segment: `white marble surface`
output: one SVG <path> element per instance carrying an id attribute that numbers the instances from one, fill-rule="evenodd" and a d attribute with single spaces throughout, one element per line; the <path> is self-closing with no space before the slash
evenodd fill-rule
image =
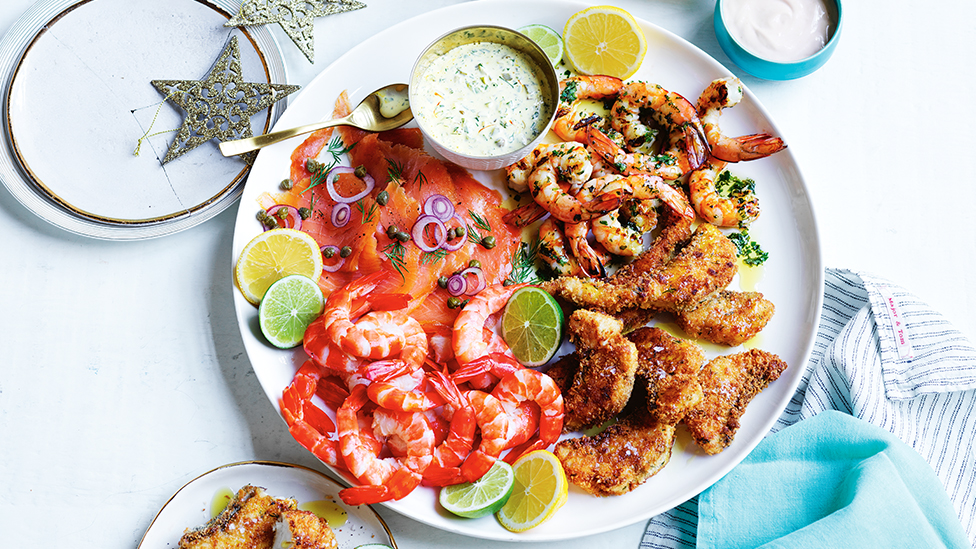
<path id="1" fill-rule="evenodd" d="M 165 238 L 138 242 L 108 242 L 71 235 L 32 215 L 5 188 L 0 190 L 0 246 L 4 259 L 0 275 L 0 351 L 0 527 L 5 545 L 112 549 L 135 547 L 159 507 L 184 483 L 217 465 L 249 459 L 268 459 L 317 466 L 309 454 L 292 440 L 258 385 L 244 351 L 232 311 L 230 253 L 236 206 L 196 228 Z M 968 99 L 976 81 L 972 61 L 976 56 L 976 4 L 968 0 L 948 0 L 923 8 L 906 0 L 845 2 L 845 30 L 833 59 L 816 74 L 791 82 L 765 82 L 745 75 L 720 51 L 712 31 L 712 0 L 618 0 L 617 4 L 693 42 L 739 74 L 773 116 L 802 165 L 818 213 L 825 265 L 871 271 L 910 289 L 971 335 L 976 334 L 976 293 L 969 279 L 976 266 L 976 244 L 970 222 L 976 195 L 969 159 Z M 303 84 L 353 45 L 394 23 L 421 12 L 454 3 L 448 0 L 366 0 L 366 10 L 316 20 L 316 64 L 309 64 L 278 29 L 292 83 Z M 401 549 L 467 546 L 493 548 L 510 544 L 478 541 L 434 530 L 381 508 Z M 641 523 L 598 536 L 566 542 L 536 544 L 541 548 L 637 547 L 644 527 Z M 33 3 L 29 0 L 5 0 L 0 7 L 0 32 L 5 32 Z"/>

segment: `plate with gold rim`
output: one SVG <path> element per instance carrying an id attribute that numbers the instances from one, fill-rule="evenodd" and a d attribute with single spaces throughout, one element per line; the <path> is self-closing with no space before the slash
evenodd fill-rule
<path id="1" fill-rule="evenodd" d="M 803 373 L 814 342 L 823 294 L 823 270 L 817 225 L 806 182 L 790 148 L 770 157 L 733 166 L 733 174 L 755 180 L 763 214 L 750 226 L 750 234 L 771 257 L 762 268 L 742 269 L 730 288 L 759 291 L 776 304 L 776 315 L 751 345 L 778 354 L 790 367 L 748 406 L 733 444 L 716 456 L 704 455 L 681 427 L 670 462 L 663 470 L 629 493 L 621 496 L 596 498 L 572 486 L 567 504 L 546 523 L 519 534 L 505 531 L 492 516 L 473 520 L 454 517 L 438 506 L 436 490 L 422 486 L 402 500 L 380 504 L 413 519 L 441 529 L 473 537 L 509 541 L 549 541 L 593 535 L 641 522 L 679 505 L 712 485 L 742 460 L 769 431 L 791 399 Z M 358 45 L 320 73 L 298 95 L 278 123 L 282 129 L 330 117 L 335 98 L 346 89 L 353 105 L 373 90 L 391 82 L 408 81 L 413 62 L 429 43 L 450 30 L 471 25 L 497 25 L 515 29 L 534 22 L 559 30 L 573 13 L 589 5 L 569 0 L 481 0 L 442 8 L 400 23 Z M 696 98 L 712 80 L 734 74 L 702 50 L 670 32 L 637 17 L 648 42 L 648 52 L 633 79 L 654 82 L 690 98 Z M 264 342 L 256 323 L 257 310 L 234 288 L 238 321 L 249 360 L 270 401 L 276 407 L 282 391 L 307 357 L 302 350 L 281 351 Z M 261 193 L 274 192 L 277 183 L 289 176 L 290 154 L 303 139 L 298 138 L 268 147 L 259 154 L 243 193 L 235 231 L 231 261 L 235 261 L 244 245 L 262 229 L 255 219 Z M 762 132 L 781 136 L 789 143 L 790 136 L 782 134 L 757 98 L 748 88 L 740 105 L 723 113 L 721 126 L 730 136 Z M 472 173 L 486 185 L 505 192 L 504 175 L 501 171 Z M 742 350 L 708 346 L 705 351 L 710 357 Z"/>
<path id="2" fill-rule="evenodd" d="M 273 497 L 294 499 L 299 508 L 315 512 L 329 521 L 340 547 L 354 547 L 369 543 L 381 543 L 397 548 L 392 533 L 381 517 L 369 506 L 350 507 L 343 505 L 337 494 L 343 486 L 321 472 L 299 465 L 268 461 L 245 461 L 221 466 L 200 475 L 179 489 L 163 506 L 154 518 L 139 544 L 138 549 L 174 548 L 187 529 L 192 529 L 207 523 L 227 501 L 226 496 L 247 485 L 259 487 Z"/>
<path id="3" fill-rule="evenodd" d="M 288 83 L 277 40 L 266 26 L 231 28 L 222 26 L 241 6 L 232 0 L 176 0 L 161 3 L 150 0 L 43 0 L 33 5 L 0 39 L 0 78 L 4 142 L 0 148 L 0 179 L 20 203 L 46 221 L 73 233 L 108 240 L 137 240 L 167 235 L 195 226 L 225 210 L 238 199 L 250 168 L 242 159 L 222 157 L 214 139 L 163 165 L 161 161 L 184 118 L 184 112 L 150 84 L 152 80 L 203 80 L 232 35 L 238 38 L 242 77 L 245 82 Z M 250 117 L 253 133 L 265 133 L 285 109 L 287 98 Z"/>

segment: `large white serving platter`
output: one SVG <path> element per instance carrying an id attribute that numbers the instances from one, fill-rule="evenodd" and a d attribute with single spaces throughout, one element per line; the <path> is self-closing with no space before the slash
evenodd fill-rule
<path id="1" fill-rule="evenodd" d="M 31 7 L 0 41 L 0 78 L 4 142 L 0 147 L 0 178 L 12 194 L 29 210 L 50 223 L 74 233 L 102 239 L 135 240 L 163 236 L 195 226 L 225 210 L 239 198 L 249 167 L 242 159 L 222 157 L 214 139 L 165 164 L 160 163 L 186 114 L 151 85 L 152 80 L 203 80 L 230 37 L 237 36 L 244 82 L 288 83 L 277 42 L 267 27 L 229 28 L 223 26 L 241 5 L 234 0 L 41 0 Z M 285 108 L 287 99 L 251 117 L 252 132 L 265 133 Z M 144 134 L 139 156 L 132 154 Z"/>
<path id="2" fill-rule="evenodd" d="M 264 488 L 266 493 L 277 498 L 294 499 L 300 508 L 305 504 L 315 502 L 330 502 L 342 504 L 337 495 L 343 486 L 320 472 L 302 466 L 278 462 L 250 461 L 224 465 L 196 477 L 175 493 L 164 505 L 151 523 L 136 549 L 152 549 L 175 548 L 186 530 L 196 528 L 208 522 L 212 516 L 211 504 L 216 496 L 221 496 L 228 491 L 235 493 L 246 484 Z M 347 513 L 346 523 L 331 525 L 340 547 L 354 547 L 369 543 L 381 543 L 397 548 L 392 535 L 382 518 L 369 506 L 343 507 Z"/>
<path id="3" fill-rule="evenodd" d="M 664 470 L 628 495 L 598 499 L 573 487 L 567 504 L 551 520 L 527 532 L 516 535 L 501 528 L 493 516 L 471 521 L 454 517 L 437 506 L 435 489 L 420 488 L 403 500 L 386 504 L 390 509 L 435 527 L 473 537 L 518 541 L 556 540 L 590 535 L 629 525 L 670 509 L 706 489 L 739 463 L 769 430 L 794 393 L 811 350 L 822 304 L 823 274 L 817 227 L 806 185 L 790 148 L 769 158 L 734 166 L 734 174 L 755 179 L 763 211 L 750 233 L 771 255 L 763 270 L 733 280 L 733 287 L 760 290 L 777 305 L 776 315 L 756 341 L 757 346 L 780 355 L 790 366 L 783 375 L 751 403 L 733 444 L 718 456 L 705 456 L 685 434 L 680 435 L 671 460 Z M 277 124 L 283 129 L 330 117 L 334 98 L 345 88 L 354 104 L 371 91 L 387 83 L 407 82 L 414 59 L 433 39 L 454 28 L 478 23 L 515 27 L 538 22 L 560 30 L 569 16 L 587 5 L 563 0 L 483 0 L 445 8 L 403 22 L 359 45 L 317 76 L 295 100 Z M 732 73 L 694 45 L 646 21 L 640 22 L 648 41 L 648 52 L 635 79 L 651 81 L 693 99 L 714 79 Z M 281 393 L 306 357 L 303 351 L 280 351 L 265 343 L 256 324 L 257 311 L 234 289 L 234 299 L 246 350 L 261 384 L 276 407 Z M 264 192 L 274 192 L 276 184 L 289 175 L 289 155 L 301 141 L 301 137 L 264 149 L 256 161 L 243 194 L 235 232 L 231 262 L 235 261 L 243 246 L 261 230 L 254 216 L 259 207 L 256 197 Z M 723 115 L 722 126 L 730 136 L 764 132 L 782 135 L 753 94 L 747 90 L 743 102 Z M 474 174 L 482 181 L 499 189 L 504 189 L 500 172 Z M 735 352 L 710 346 L 710 354 Z"/>

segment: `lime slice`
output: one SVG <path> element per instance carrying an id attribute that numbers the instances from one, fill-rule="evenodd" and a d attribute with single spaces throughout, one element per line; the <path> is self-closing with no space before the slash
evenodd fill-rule
<path id="1" fill-rule="evenodd" d="M 562 39 L 557 31 L 544 25 L 536 24 L 532 24 L 517 29 L 517 31 L 525 35 L 536 43 L 547 55 L 553 65 L 557 65 L 562 59 L 564 47 Z"/>
<path id="2" fill-rule="evenodd" d="M 472 483 L 466 483 L 448 486 L 441 489 L 439 496 L 439 501 L 442 507 L 456 515 L 467 518 L 477 518 L 493 514 L 504 505 L 511 495 L 514 483 L 513 468 L 502 460 L 496 460 L 491 469 L 480 479 Z"/>
<path id="3" fill-rule="evenodd" d="M 543 365 L 554 356 L 562 342 L 564 319 L 562 310 L 554 298 L 545 291 L 535 287 L 527 286 L 516 291 L 506 304 L 502 318 L 502 336 L 520 362 L 526 366 L 533 367 Z"/>
<path id="4" fill-rule="evenodd" d="M 280 348 L 291 348 L 301 344 L 306 329 L 311 322 L 321 314 L 324 308 L 323 294 L 315 281 L 303 275 L 289 275 L 273 283 L 268 289 L 260 303 L 258 316 L 261 330 L 270 343 Z"/>
<path id="5" fill-rule="evenodd" d="M 537 450 L 520 457 L 512 466 L 515 477 L 515 484 L 511 496 L 504 506 L 495 514 L 502 527 L 514 532 L 522 532 L 539 525 L 549 519 L 560 508 L 565 504 L 568 498 L 568 481 L 560 462 L 554 454 L 545 450 Z"/>
<path id="6" fill-rule="evenodd" d="M 319 246 L 309 234 L 293 229 L 281 228 L 263 232 L 252 239 L 243 249 L 238 259 L 235 269 L 235 279 L 244 297 L 252 304 L 257 305 L 271 284 L 287 275 L 298 274 L 317 280 L 322 273 L 322 256 Z"/>

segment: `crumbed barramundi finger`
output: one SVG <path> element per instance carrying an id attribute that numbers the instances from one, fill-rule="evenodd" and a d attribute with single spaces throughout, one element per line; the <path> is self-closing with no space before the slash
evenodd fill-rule
<path id="1" fill-rule="evenodd" d="M 740 424 L 740 419 L 752 399 L 780 376 L 788 365 L 776 355 L 756 348 L 745 352 L 713 359 L 702 368 L 698 376 L 703 392 L 703 400 L 685 416 L 684 421 L 689 431 L 705 452 L 709 454 L 719 454 L 731 443 Z"/>
<path id="2" fill-rule="evenodd" d="M 647 408 L 651 415 L 664 423 L 674 425 L 681 421 L 687 413 L 700 403 L 703 397 L 702 388 L 698 379 L 698 373 L 705 362 L 705 354 L 703 349 L 693 342 L 680 339 L 659 328 L 653 327 L 644 327 L 633 332 L 627 336 L 637 347 L 640 366 L 635 383 L 642 384 L 647 394 Z"/>
<path id="3" fill-rule="evenodd" d="M 737 346 L 749 340 L 761 331 L 772 317 L 775 311 L 775 305 L 758 292 L 746 292 L 723 290 L 714 294 L 705 300 L 676 314 L 676 322 L 689 336 L 722 345 Z"/>
<path id="4" fill-rule="evenodd" d="M 569 439 L 559 442 L 554 449 L 555 455 L 560 459 L 569 481 L 591 494 L 598 496 L 612 496 L 627 493 L 661 470 L 669 462 L 675 438 L 675 426 L 666 424 L 652 418 L 645 408 L 638 407 L 635 411 L 597 435 Z"/>
<path id="5" fill-rule="evenodd" d="M 623 322 L 608 315 L 580 308 L 570 316 L 568 324 L 569 337 L 575 346 L 579 364 L 570 388 L 564 395 L 565 418 L 564 431 L 573 431 L 600 425 L 621 411 L 629 400 L 638 366 L 638 357 L 635 345 L 622 335 Z"/>

